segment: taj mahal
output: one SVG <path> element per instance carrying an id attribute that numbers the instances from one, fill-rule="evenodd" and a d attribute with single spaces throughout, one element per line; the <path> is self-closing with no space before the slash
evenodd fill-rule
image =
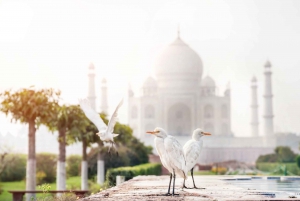
<path id="1" fill-rule="evenodd" d="M 272 66 L 269 60 L 263 66 L 265 78 L 264 83 L 264 129 L 262 135 L 259 135 L 258 124 L 259 126 L 258 115 L 257 79 L 253 77 L 250 83 L 251 89 L 251 100 L 250 107 L 244 109 L 251 109 L 251 137 L 235 137 L 231 129 L 231 92 L 228 86 L 221 96 L 216 94 L 216 84 L 213 78 L 209 76 L 202 78 L 204 66 L 200 56 L 187 44 L 183 40 L 178 32 L 177 38 L 170 44 L 166 47 L 155 63 L 155 76 L 146 78 L 142 87 L 142 94 L 137 96 L 130 87 L 128 90 L 128 124 L 133 130 L 133 134 L 147 145 L 154 146 L 154 141 L 152 136 L 146 134 L 146 131 L 152 130 L 156 127 L 161 127 L 167 130 L 168 134 L 172 135 L 178 139 L 182 146 L 189 140 L 194 129 L 201 128 L 205 131 L 212 133 L 212 136 L 203 138 L 204 144 L 199 164 L 210 164 L 224 161 L 235 160 L 251 164 L 254 164 L 259 155 L 272 153 L 275 147 L 280 145 L 289 146 L 295 151 L 298 152 L 300 137 L 293 134 L 280 134 L 274 133 L 273 127 L 273 106 L 272 81 L 271 77 L 272 73 Z M 107 112 L 107 84 L 104 78 L 101 83 L 101 111 Z M 93 70 L 89 72 L 89 93 L 88 98 L 95 108 L 94 77 Z M 95 66 L 88 67 L 92 70 Z"/>

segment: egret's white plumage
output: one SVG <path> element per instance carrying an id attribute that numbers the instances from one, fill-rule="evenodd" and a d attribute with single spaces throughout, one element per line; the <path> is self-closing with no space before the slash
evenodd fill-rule
<path id="1" fill-rule="evenodd" d="M 185 169 L 186 171 L 185 165 L 186 167 L 186 162 L 184 154 L 182 147 L 178 141 L 172 136 L 168 135 L 165 139 L 164 142 L 166 153 L 168 156 L 168 162 L 170 166 L 175 172 L 175 174 L 179 175 L 186 180 L 187 176 Z"/>
<path id="2" fill-rule="evenodd" d="M 176 175 L 180 175 L 182 178 L 186 179 L 187 177 L 185 165 L 186 165 L 185 160 L 184 153 L 182 147 L 178 141 L 172 136 L 168 135 L 166 131 L 163 129 L 158 127 L 153 131 L 148 131 L 147 133 L 155 135 L 154 143 L 157 151 L 161 160 L 162 164 L 171 174 L 169 186 L 169 189 L 167 195 L 170 195 L 170 188 L 172 176 L 172 174 L 174 179 L 173 184 L 173 196 L 174 194 L 175 179 Z"/>
<path id="3" fill-rule="evenodd" d="M 118 110 L 121 106 L 123 103 L 123 98 L 120 102 L 116 108 L 108 123 L 108 125 L 106 125 L 97 112 L 91 108 L 89 101 L 86 99 L 81 99 L 83 100 L 79 100 L 79 103 L 81 108 L 89 120 L 94 123 L 94 124 L 97 128 L 99 132 L 97 133 L 96 133 L 100 138 L 103 141 L 107 143 L 111 143 L 111 145 L 112 147 L 114 142 L 113 138 L 119 135 L 120 134 L 115 134 L 113 133 L 114 127 L 118 119 Z"/>
<path id="4" fill-rule="evenodd" d="M 161 137 L 155 137 L 154 141 L 155 147 L 160 158 L 162 164 L 168 171 L 172 173 L 172 169 L 168 162 L 169 160 L 168 161 L 168 156 L 165 149 L 164 144 L 164 139 Z"/>
<path id="5" fill-rule="evenodd" d="M 191 171 L 192 179 L 193 179 L 194 187 L 197 188 L 195 185 L 193 175 L 193 169 L 199 159 L 201 152 L 201 151 L 203 147 L 203 143 L 202 136 L 207 135 L 212 135 L 209 133 L 207 133 L 202 130 L 203 129 L 197 128 L 198 129 L 194 130 L 192 137 L 193 138 L 184 144 L 183 149 L 186 161 L 186 168 L 185 170 L 186 172 Z"/>

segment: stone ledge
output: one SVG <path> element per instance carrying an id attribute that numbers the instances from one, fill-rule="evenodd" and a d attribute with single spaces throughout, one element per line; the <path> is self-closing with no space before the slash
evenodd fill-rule
<path id="1" fill-rule="evenodd" d="M 279 199 L 269 198 L 263 196 L 271 192 L 261 192 L 256 190 L 246 189 L 232 185 L 225 181 L 224 179 L 234 178 L 231 176 L 195 176 L 195 182 L 197 186 L 207 188 L 203 190 L 197 189 L 181 189 L 183 179 L 176 179 L 175 193 L 180 194 L 176 196 L 163 196 L 167 191 L 169 180 L 169 176 L 138 176 L 119 185 L 85 198 L 80 199 L 80 201 L 90 201 L 107 200 L 105 201 L 119 200 L 123 201 L 128 200 L 134 201 L 136 200 L 141 201 L 145 200 L 158 201 L 177 200 L 175 201 L 188 200 L 212 201 L 217 200 L 299 200 L 294 198 Z M 190 176 L 186 183 L 186 187 L 192 187 L 192 180 Z"/>

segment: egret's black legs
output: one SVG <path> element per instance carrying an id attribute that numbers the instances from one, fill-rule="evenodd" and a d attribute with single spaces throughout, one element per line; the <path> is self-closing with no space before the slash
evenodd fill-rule
<path id="1" fill-rule="evenodd" d="M 184 179 L 182 188 L 185 189 L 183 188 L 190 189 L 192 188 L 188 188 L 185 184 L 185 179 Z"/>
<path id="2" fill-rule="evenodd" d="M 192 188 L 188 188 L 185 184 L 185 180 L 187 179 L 184 179 L 182 188 L 185 189 L 183 188 L 190 189 Z M 184 173 L 184 172 L 183 171 L 183 173 Z"/>
<path id="3" fill-rule="evenodd" d="M 174 169 L 173 171 L 173 189 L 172 196 L 176 195 L 180 195 L 178 194 L 176 194 L 174 193 L 175 189 L 175 185 L 176 175 Z"/>
<path id="4" fill-rule="evenodd" d="M 204 188 L 200 188 L 196 187 L 193 176 L 193 170 L 194 168 L 191 169 L 191 174 L 194 186 L 195 189 L 206 189 Z"/>
<path id="5" fill-rule="evenodd" d="M 172 178 L 172 172 L 170 175 L 170 178 L 168 190 L 167 194 L 164 195 L 169 196 L 172 194 L 170 194 L 170 190 Z"/>

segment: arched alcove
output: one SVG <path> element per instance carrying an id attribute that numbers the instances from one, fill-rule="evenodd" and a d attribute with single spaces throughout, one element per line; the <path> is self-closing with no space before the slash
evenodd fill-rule
<path id="1" fill-rule="evenodd" d="M 168 133 L 171 135 L 181 136 L 184 135 L 191 135 L 191 112 L 189 108 L 189 107 L 182 103 L 177 103 L 170 107 L 168 111 Z"/>
<path id="2" fill-rule="evenodd" d="M 145 113 L 144 117 L 148 119 L 150 119 L 154 118 L 155 112 L 155 110 L 153 106 L 151 105 L 147 105 L 145 108 Z"/>
<path id="3" fill-rule="evenodd" d="M 214 128 L 213 124 L 209 123 L 207 123 L 206 125 L 205 123 L 204 130 L 206 132 L 210 132 L 208 133 L 214 134 Z"/>
<path id="4" fill-rule="evenodd" d="M 204 117 L 210 119 L 208 118 L 213 118 L 214 116 L 214 110 L 212 106 L 210 105 L 206 105 L 204 109 Z"/>

